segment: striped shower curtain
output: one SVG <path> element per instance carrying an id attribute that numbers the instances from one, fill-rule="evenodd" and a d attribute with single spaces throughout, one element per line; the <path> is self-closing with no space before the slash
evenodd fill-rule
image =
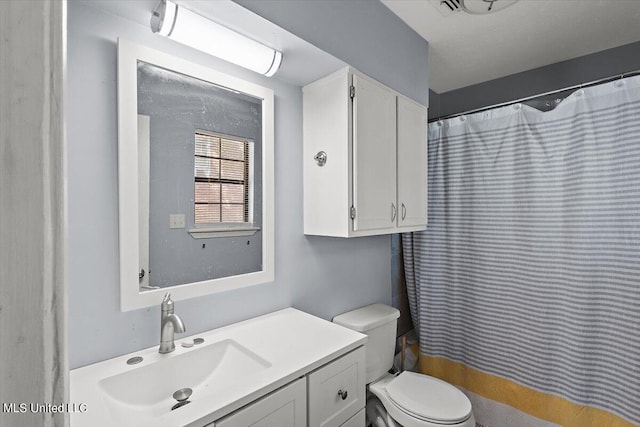
<path id="1" fill-rule="evenodd" d="M 572 427 L 640 426 L 640 76 L 578 90 L 553 109 L 544 113 L 525 105 L 513 105 L 429 124 L 429 223 L 427 231 L 403 235 L 404 264 L 412 316 L 419 336 L 420 369 L 488 399 L 503 403 L 554 424 Z M 475 409 L 478 421 L 483 418 L 480 407 Z"/>

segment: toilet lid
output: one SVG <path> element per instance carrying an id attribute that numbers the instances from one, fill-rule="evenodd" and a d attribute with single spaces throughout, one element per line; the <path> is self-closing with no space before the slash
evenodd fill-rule
<path id="1" fill-rule="evenodd" d="M 445 424 L 452 424 L 463 421 L 469 417 L 472 409 L 469 399 L 459 390 L 453 386 L 443 381 L 426 375 L 405 371 L 398 376 L 386 386 L 386 390 L 391 400 L 402 409 L 415 416 L 424 420 Z"/>

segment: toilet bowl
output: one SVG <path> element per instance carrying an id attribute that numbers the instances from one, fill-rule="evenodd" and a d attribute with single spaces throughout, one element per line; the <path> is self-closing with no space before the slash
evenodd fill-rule
<path id="1" fill-rule="evenodd" d="M 383 426 L 394 427 L 398 425 L 405 427 L 475 427 L 475 422 L 470 401 L 460 390 L 445 382 L 429 376 L 407 371 L 398 375 L 388 374 L 369 385 L 369 390 L 382 404 L 389 415 L 396 423 L 395 425 L 388 422 Z"/>
<path id="2" fill-rule="evenodd" d="M 336 316 L 332 322 L 369 335 L 366 345 L 366 366 L 368 395 L 366 412 L 367 426 L 384 427 L 475 427 L 475 422 L 470 401 L 462 392 L 452 385 L 433 377 L 409 371 L 398 374 L 392 374 L 387 371 L 392 367 L 395 345 L 396 323 L 400 313 L 397 309 L 381 304 L 375 304 Z"/>

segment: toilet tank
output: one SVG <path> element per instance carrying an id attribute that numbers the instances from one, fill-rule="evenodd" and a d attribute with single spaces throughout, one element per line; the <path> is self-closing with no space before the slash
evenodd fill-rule
<path id="1" fill-rule="evenodd" d="M 396 336 L 397 320 L 400 314 L 398 309 L 382 304 L 374 304 L 341 314 L 333 318 L 333 322 L 340 325 L 367 335 L 368 339 L 365 345 L 366 355 L 366 383 L 369 384 L 384 375 L 393 365 Z"/>

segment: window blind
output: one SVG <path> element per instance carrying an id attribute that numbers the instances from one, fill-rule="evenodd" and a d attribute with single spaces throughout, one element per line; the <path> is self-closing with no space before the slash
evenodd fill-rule
<path id="1" fill-rule="evenodd" d="M 247 140 L 234 138 L 197 131 L 195 135 L 195 160 L 194 164 L 195 188 L 195 224 L 236 223 L 249 223 L 249 149 Z"/>

